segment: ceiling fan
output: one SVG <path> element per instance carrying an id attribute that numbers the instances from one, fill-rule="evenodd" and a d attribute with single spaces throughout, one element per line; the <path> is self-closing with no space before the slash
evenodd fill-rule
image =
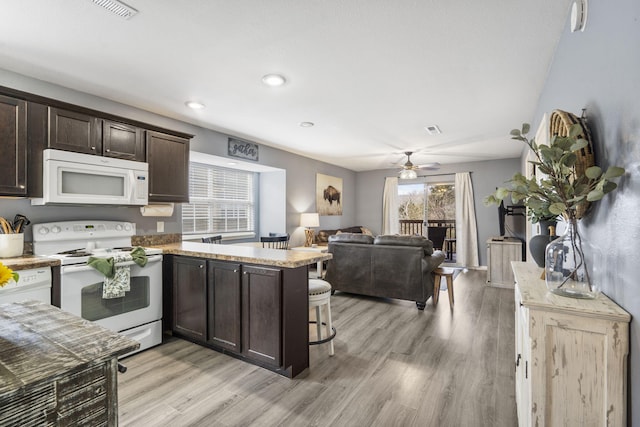
<path id="1" fill-rule="evenodd" d="M 436 162 L 425 165 L 420 166 L 412 164 L 410 157 L 414 152 L 409 151 L 403 152 L 407 156 L 407 160 L 404 164 L 399 172 L 399 179 L 413 179 L 417 178 L 417 170 L 423 169 L 434 170 L 439 168 L 440 164 Z"/>

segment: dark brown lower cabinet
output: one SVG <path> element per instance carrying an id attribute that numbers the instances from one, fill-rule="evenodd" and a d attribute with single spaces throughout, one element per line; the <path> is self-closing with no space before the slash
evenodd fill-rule
<path id="1" fill-rule="evenodd" d="M 188 257 L 173 257 L 173 288 L 172 292 L 173 302 L 173 319 L 172 330 L 178 333 L 197 340 L 206 340 L 207 301 L 206 295 L 207 291 L 207 279 L 206 260 Z"/>
<path id="2" fill-rule="evenodd" d="M 250 359 L 276 366 L 280 366 L 281 358 L 281 320 L 281 271 L 277 269 L 249 266 L 245 266 L 242 273 L 243 319 L 243 354 Z"/>
<path id="3" fill-rule="evenodd" d="M 208 280 L 207 284 L 208 296 L 208 342 L 236 352 L 241 352 L 241 265 L 236 263 L 213 261 L 208 261 Z"/>
<path id="4" fill-rule="evenodd" d="M 172 298 L 173 314 L 172 329 L 174 334 L 276 372 L 287 377 L 294 377 L 309 367 L 308 336 L 308 290 L 307 267 L 287 268 L 254 265 L 184 256 L 172 256 Z"/>

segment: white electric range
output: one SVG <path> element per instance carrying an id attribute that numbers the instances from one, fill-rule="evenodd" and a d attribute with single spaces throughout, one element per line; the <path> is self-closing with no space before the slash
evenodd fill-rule
<path id="1" fill-rule="evenodd" d="M 131 238 L 136 232 L 135 223 L 115 221 L 65 221 L 37 224 L 33 224 L 33 254 L 59 259 L 61 263 L 59 289 L 54 289 L 54 294 L 59 293 L 59 307 L 64 310 L 136 340 L 142 344 L 139 351 L 162 343 L 162 250 L 153 248 L 144 248 L 148 263 L 143 268 L 132 261 L 115 262 L 115 267 L 127 267 L 130 272 L 130 290 L 121 298 L 103 298 L 103 287 L 104 275 L 86 263 L 90 257 L 109 258 L 132 251 Z"/>

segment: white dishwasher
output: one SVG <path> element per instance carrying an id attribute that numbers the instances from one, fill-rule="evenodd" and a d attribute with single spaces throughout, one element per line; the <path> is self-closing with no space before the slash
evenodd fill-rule
<path id="1" fill-rule="evenodd" d="M 4 287 L 0 287 L 0 304 L 18 302 L 31 299 L 40 301 L 51 304 L 51 267 L 44 267 L 42 268 L 29 269 L 16 271 L 19 277 L 18 281 L 10 280 Z"/>

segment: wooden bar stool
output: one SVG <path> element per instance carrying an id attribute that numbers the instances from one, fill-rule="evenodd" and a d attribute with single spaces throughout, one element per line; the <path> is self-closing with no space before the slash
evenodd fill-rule
<path id="1" fill-rule="evenodd" d="M 332 288 L 328 282 L 320 279 L 309 279 L 309 307 L 315 307 L 316 313 L 316 321 L 309 321 L 316 324 L 317 340 L 308 342 L 311 346 L 329 342 L 330 346 L 329 351 L 330 356 L 334 356 L 334 345 L 332 341 L 336 334 L 336 330 L 332 326 L 330 303 L 331 292 Z M 326 338 L 322 337 L 322 326 L 326 326 Z M 324 323 L 322 320 L 322 308 L 324 308 L 326 318 Z"/>
<path id="2" fill-rule="evenodd" d="M 454 302 L 453 277 L 455 270 L 451 268 L 440 267 L 433 270 L 434 276 L 434 293 L 432 298 L 433 300 L 433 306 L 437 305 L 440 290 L 441 282 L 441 277 L 446 277 L 447 288 L 449 297 L 450 308 L 453 308 Z"/>

